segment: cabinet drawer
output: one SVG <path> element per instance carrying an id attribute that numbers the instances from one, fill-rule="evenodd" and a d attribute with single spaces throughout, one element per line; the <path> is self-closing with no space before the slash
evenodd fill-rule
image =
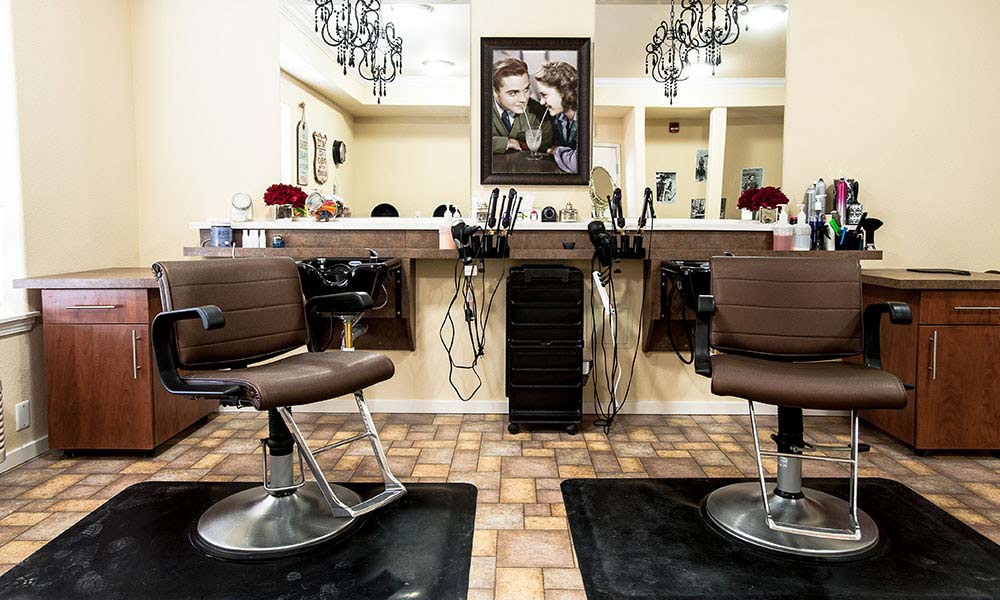
<path id="1" fill-rule="evenodd" d="M 43 319 L 45 323 L 60 324 L 147 324 L 148 318 L 147 289 L 68 289 L 64 290 L 42 290 Z"/>
<path id="2" fill-rule="evenodd" d="M 991 290 L 983 291 L 950 291 L 935 290 L 922 292 L 919 311 L 921 324 L 1000 324 L 1000 291 Z"/>

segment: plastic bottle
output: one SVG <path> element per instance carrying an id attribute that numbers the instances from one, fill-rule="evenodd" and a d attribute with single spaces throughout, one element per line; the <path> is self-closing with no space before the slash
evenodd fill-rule
<path id="1" fill-rule="evenodd" d="M 789 251 L 793 249 L 793 233 L 792 226 L 789 224 L 787 211 L 779 207 L 779 213 L 778 218 L 773 227 L 773 250 L 778 251 Z"/>
<path id="2" fill-rule="evenodd" d="M 825 250 L 825 240 L 826 224 L 824 219 L 826 202 L 826 186 L 821 177 L 816 184 L 816 194 L 809 220 L 809 224 L 812 230 L 811 250 Z"/>
<path id="3" fill-rule="evenodd" d="M 793 228 L 793 250 L 798 251 L 807 251 L 811 249 L 812 229 L 809 224 L 804 205 L 800 212 L 796 223 Z"/>
<path id="4" fill-rule="evenodd" d="M 254 248 L 258 247 L 257 232 L 256 230 L 249 229 L 243 231 L 243 247 L 248 248 Z"/>

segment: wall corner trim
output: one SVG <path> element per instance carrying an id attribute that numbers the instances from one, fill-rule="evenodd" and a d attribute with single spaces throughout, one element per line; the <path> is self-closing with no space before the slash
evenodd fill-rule
<path id="1" fill-rule="evenodd" d="M 36 320 L 40 314 L 37 310 L 20 315 L 0 318 L 0 338 L 2 338 L 28 332 L 33 328 Z"/>
<path id="2" fill-rule="evenodd" d="M 48 435 L 28 443 L 16 449 L 7 452 L 5 461 L 0 462 L 0 473 L 3 473 L 45 453 L 49 449 L 48 440 Z"/>

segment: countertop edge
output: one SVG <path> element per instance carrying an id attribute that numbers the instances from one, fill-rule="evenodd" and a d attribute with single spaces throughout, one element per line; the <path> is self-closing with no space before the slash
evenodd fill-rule
<path id="1" fill-rule="evenodd" d="M 933 277 L 926 279 L 906 279 L 894 278 L 888 275 L 872 274 L 866 273 L 862 270 L 862 283 L 869 285 L 894 289 L 919 291 L 924 290 L 980 291 L 1000 290 L 1000 276 L 988 279 L 980 279 L 972 277 L 956 276 L 947 278 Z"/>

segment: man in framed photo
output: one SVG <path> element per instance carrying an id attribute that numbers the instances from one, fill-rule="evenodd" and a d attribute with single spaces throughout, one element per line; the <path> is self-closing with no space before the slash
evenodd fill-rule
<path id="1" fill-rule="evenodd" d="M 545 152 L 552 144 L 552 125 L 550 120 L 542 121 L 547 109 L 531 96 L 531 86 L 526 63 L 516 58 L 508 57 L 494 63 L 492 80 L 494 101 L 492 120 L 492 146 L 494 154 L 503 154 L 509 151 L 527 151 L 526 132 L 528 128 L 536 129 L 542 127 L 542 139 L 538 152 Z"/>

